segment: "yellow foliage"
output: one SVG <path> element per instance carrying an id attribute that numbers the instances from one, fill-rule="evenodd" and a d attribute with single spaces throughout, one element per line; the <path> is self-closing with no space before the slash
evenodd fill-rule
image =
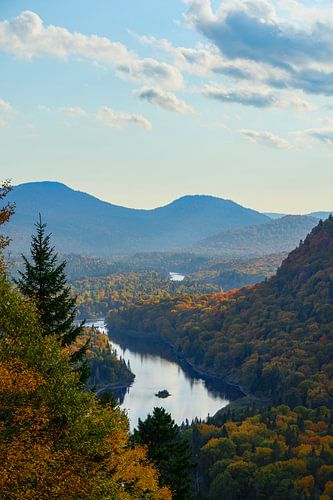
<path id="1" fill-rule="evenodd" d="M 312 475 L 309 475 L 304 477 L 297 480 L 296 481 L 296 485 L 301 489 L 303 494 L 306 498 L 310 498 L 312 494 L 312 493 L 315 483 L 314 479 Z"/>
<path id="2" fill-rule="evenodd" d="M 130 446 L 127 417 L 119 408 L 103 407 L 93 395 L 82 391 L 77 379 L 70 366 L 68 353 L 62 351 L 55 339 L 43 337 L 33 308 L 17 294 L 0 273 L 0 330 L 2 334 L 0 344 L 0 482 L 1 498 L 17 500 L 54 499 L 115 499 L 119 500 L 146 499 L 171 500 L 171 494 L 168 488 L 160 488 L 158 472 L 148 460 L 146 448 Z"/>
<path id="3" fill-rule="evenodd" d="M 333 499 L 333 481 L 328 481 L 325 485 L 324 495 L 326 495 L 329 499 Z"/>

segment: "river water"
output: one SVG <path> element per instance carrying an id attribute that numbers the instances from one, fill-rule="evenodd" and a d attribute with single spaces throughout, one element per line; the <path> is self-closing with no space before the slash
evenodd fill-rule
<path id="1" fill-rule="evenodd" d="M 145 419 L 148 414 L 152 412 L 154 407 L 164 407 L 172 416 L 176 423 L 180 424 L 187 419 L 191 422 L 194 418 L 205 419 L 209 415 L 213 415 L 220 409 L 228 404 L 229 400 L 239 396 L 219 382 L 206 381 L 196 376 L 192 371 L 178 363 L 172 350 L 159 342 L 147 341 L 142 339 L 120 338 L 115 338 L 111 332 L 107 332 L 104 320 L 92 322 L 87 322 L 86 326 L 94 326 L 109 336 L 111 343 L 117 354 L 130 363 L 131 370 L 136 376 L 135 380 L 131 386 L 116 395 L 119 397 L 121 407 L 127 411 L 132 430 L 137 426 L 138 419 Z M 172 395 L 165 399 L 158 398 L 155 394 L 159 391 L 166 389 Z"/>

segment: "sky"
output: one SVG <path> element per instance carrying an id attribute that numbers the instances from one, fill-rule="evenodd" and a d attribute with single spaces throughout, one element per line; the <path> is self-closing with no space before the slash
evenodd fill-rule
<path id="1" fill-rule="evenodd" d="M 116 204 L 138 208 L 150 208 L 163 205 L 185 194 L 209 194 L 233 200 L 243 205 L 262 211 L 298 213 L 333 209 L 333 6 L 331 0 L 162 0 L 79 0 L 0 0 L 0 179 L 11 178 L 14 184 L 33 181 L 54 180 Z"/>

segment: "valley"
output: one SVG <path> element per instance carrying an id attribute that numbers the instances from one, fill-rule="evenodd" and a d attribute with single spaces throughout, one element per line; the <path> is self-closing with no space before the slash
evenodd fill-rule
<path id="1" fill-rule="evenodd" d="M 333 500 L 333 0 L 164 0 L 84 1 L 0 0 L 0 500 Z"/>
<path id="2" fill-rule="evenodd" d="M 239 227 L 226 228 L 184 248 L 160 247 L 158 251 L 139 251 L 115 255 L 64 253 L 52 257 L 54 248 L 32 254 L 33 259 L 51 258 L 51 273 L 67 273 L 58 279 L 66 287 L 56 300 L 65 299 L 70 307 L 64 325 L 69 325 L 71 339 L 82 329 L 80 336 L 67 347 L 73 369 L 65 376 L 84 398 L 92 397 L 98 411 L 110 415 L 127 428 L 122 438 L 129 453 L 137 453 L 141 430 L 154 419 L 167 419 L 181 443 L 181 459 L 188 463 L 184 477 L 186 492 L 196 500 L 227 498 L 233 500 L 277 499 L 324 498 L 333 483 L 332 376 L 333 274 L 333 218 L 322 221 L 310 216 L 285 216 Z M 39 280 L 40 271 L 15 253 L 18 249 L 13 239 L 14 252 L 5 255 L 6 265 L 12 281 L 26 280 L 32 302 L 37 299 L 29 280 Z M 25 348 L 19 356 L 32 356 L 33 364 L 40 370 L 39 360 Z M 152 430 L 148 450 L 161 446 Z M 2 286 L 7 294 L 18 293 L 5 278 Z M 48 248 L 50 236 L 32 240 L 37 250 L 40 241 Z M 64 233 L 65 250 L 70 249 L 71 242 Z M 34 342 L 48 343 L 49 339 L 36 336 Z M 43 236 L 45 227 L 40 219 L 37 228 Z M 46 391 L 54 391 L 51 378 Z M 47 307 L 43 316 L 52 320 Z M 177 469 L 173 481 L 181 480 Z M 76 396 L 65 401 L 71 406 Z M 0 301 L 0 309 L 8 303 Z M 151 488 L 159 487 L 153 481 Z M 59 267 L 52 268 L 60 260 Z"/>

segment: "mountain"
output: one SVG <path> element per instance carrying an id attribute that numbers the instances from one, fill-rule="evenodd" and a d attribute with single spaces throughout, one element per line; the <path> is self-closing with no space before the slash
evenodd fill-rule
<path id="1" fill-rule="evenodd" d="M 287 215 L 287 214 L 276 213 L 270 212 L 264 212 L 264 214 L 268 216 L 271 219 L 279 219 Z"/>
<path id="2" fill-rule="evenodd" d="M 316 212 L 313 212 L 307 215 L 318 218 L 324 220 L 328 218 L 332 213 L 333 215 L 333 211 L 329 212 L 330 211 L 320 211 Z"/>
<path id="3" fill-rule="evenodd" d="M 306 216 L 297 216 L 289 215 L 279 219 L 271 220 L 263 224 L 239 228 L 228 229 L 198 242 L 199 248 L 204 248 L 227 255 L 250 256 L 258 256 L 262 255 L 289 251 L 297 245 L 300 240 L 304 239 L 310 230 L 319 222 L 317 218 Z"/>
<path id="4" fill-rule="evenodd" d="M 333 217 L 315 227 L 300 246 L 290 253 L 274 276 L 258 285 L 231 292 L 199 296 L 188 295 L 167 299 L 151 300 L 110 314 L 108 321 L 114 335 L 122 335 L 126 333 L 148 337 L 158 336 L 177 347 L 177 352 L 199 370 L 207 374 L 224 377 L 239 385 L 247 393 L 267 398 L 268 402 L 275 404 L 287 404 L 293 407 L 304 405 L 314 409 L 322 406 L 333 407 L 332 391 L 333 379 Z"/>
<path id="5" fill-rule="evenodd" d="M 18 185 L 12 192 L 11 199 L 16 202 L 16 213 L 8 227 L 8 235 L 13 239 L 11 252 L 26 252 L 34 229 L 33 225 L 40 212 L 53 236 L 53 241 L 59 252 L 104 257 L 109 257 L 116 254 L 130 254 L 140 251 L 165 250 L 177 247 L 183 247 L 191 245 L 198 240 L 223 229 L 263 223 L 270 219 L 266 216 L 253 210 L 245 208 L 231 201 L 209 196 L 185 196 L 165 206 L 151 210 L 137 210 L 114 205 L 100 200 L 88 194 L 76 191 L 60 183 L 52 182 L 40 182 Z"/>
<path id="6" fill-rule="evenodd" d="M 307 214 L 303 214 L 311 217 L 315 217 L 315 218 L 324 220 L 328 218 L 332 213 L 333 215 L 333 211 L 319 211 L 315 212 L 312 212 Z M 266 215 L 272 219 L 279 219 L 287 215 L 287 214 L 278 213 L 270 212 L 264 212 L 264 215 Z"/>

